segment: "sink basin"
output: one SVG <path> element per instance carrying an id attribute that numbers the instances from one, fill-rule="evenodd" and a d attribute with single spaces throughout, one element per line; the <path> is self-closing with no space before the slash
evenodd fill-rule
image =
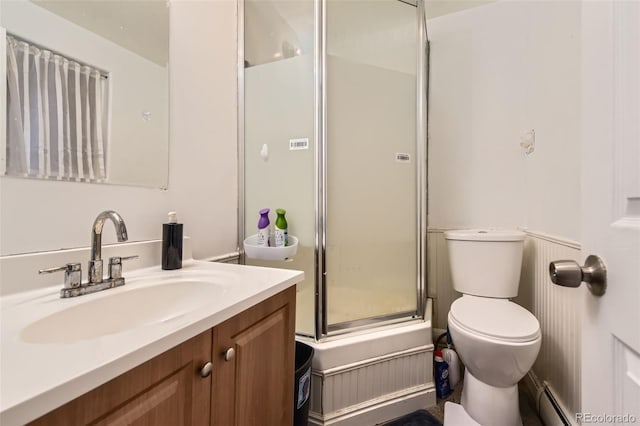
<path id="1" fill-rule="evenodd" d="M 70 299 L 60 300 L 60 304 L 70 300 L 73 305 L 34 322 L 25 327 L 20 334 L 21 340 L 28 343 L 72 343 L 131 330 L 137 327 L 172 321 L 221 297 L 226 291 L 225 286 L 208 281 L 192 280 L 181 280 L 173 282 L 136 288 L 125 286 L 86 296 Z M 98 295 L 103 297 L 92 297 Z"/>

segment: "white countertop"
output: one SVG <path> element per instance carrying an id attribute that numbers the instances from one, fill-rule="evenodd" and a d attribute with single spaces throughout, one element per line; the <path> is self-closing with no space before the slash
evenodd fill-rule
<path id="1" fill-rule="evenodd" d="M 59 299 L 61 285 L 0 297 L 1 333 L 0 362 L 0 425 L 11 426 L 29 422 L 146 361 L 295 284 L 303 280 L 304 273 L 297 271 L 188 260 L 184 262 L 182 270 L 162 271 L 159 266 L 125 273 L 126 282 L 125 286 L 70 299 Z M 96 324 L 96 328 L 103 330 L 100 336 L 88 338 L 69 333 L 69 339 L 44 338 L 40 341 L 26 331 L 32 324 L 46 324 L 47 320 L 62 310 L 73 308 L 85 302 L 111 296 L 118 292 L 138 291 L 157 284 L 158 280 L 162 282 L 198 280 L 199 285 L 210 280 L 212 286 L 195 303 L 192 290 L 188 298 L 177 308 L 178 312 L 167 312 L 166 319 L 136 326 L 129 330 L 107 334 L 112 321 L 126 321 L 124 311 L 116 309 L 112 318 L 88 317 L 76 318 L 81 324 Z M 193 303 L 194 308 L 185 308 L 185 304 Z M 149 306 L 153 307 L 153 297 L 149 297 Z M 75 326 L 73 322 L 68 324 L 69 330 Z M 68 312 L 83 312 L 73 309 Z M 153 295 L 153 291 L 143 293 Z"/>

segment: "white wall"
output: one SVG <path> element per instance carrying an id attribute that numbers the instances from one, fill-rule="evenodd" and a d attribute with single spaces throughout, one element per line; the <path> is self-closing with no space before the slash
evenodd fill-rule
<path id="1" fill-rule="evenodd" d="M 125 218 L 131 241 L 151 240 L 161 238 L 161 224 L 166 221 L 166 211 L 176 210 L 185 226 L 185 234 L 193 237 L 193 252 L 195 259 L 231 252 L 236 249 L 237 203 L 237 88 L 236 3 L 231 0 L 171 0 L 170 96 L 171 100 L 169 186 L 168 191 L 122 186 L 0 178 L 0 255 L 89 246 L 90 228 L 96 215 L 104 209 L 115 209 Z M 105 242 L 115 242 L 114 233 L 108 226 L 104 234 Z"/>
<path id="2" fill-rule="evenodd" d="M 237 158 L 237 13 L 235 0 L 172 0 L 170 59 L 171 107 L 170 184 L 171 202 L 175 209 L 184 210 L 185 233 L 193 237 L 193 250 L 195 258 L 227 253 L 237 249 L 237 209 L 238 205 Z"/>
<path id="3" fill-rule="evenodd" d="M 504 227 L 524 227 L 579 241 L 579 185 L 580 43 L 580 2 L 504 1 L 429 20 L 428 27 L 431 49 L 430 65 L 429 224 L 433 228 L 487 226 Z M 529 129 L 536 129 L 536 150 L 527 157 L 519 145 L 521 135 Z"/>

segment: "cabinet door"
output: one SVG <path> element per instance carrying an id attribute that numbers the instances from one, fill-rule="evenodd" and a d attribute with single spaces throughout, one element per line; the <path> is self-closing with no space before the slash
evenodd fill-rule
<path id="1" fill-rule="evenodd" d="M 211 376 L 203 379 L 200 375 L 200 369 L 211 357 L 211 331 L 207 331 L 127 372 L 36 420 L 31 424 L 48 426 L 57 425 L 117 425 L 156 426 L 207 425 L 210 421 L 210 402 Z"/>
<path id="2" fill-rule="evenodd" d="M 295 285 L 214 328 L 213 333 L 213 352 L 214 372 L 212 396 L 212 424 L 218 426 L 284 426 L 292 424 L 293 413 L 295 321 Z"/>

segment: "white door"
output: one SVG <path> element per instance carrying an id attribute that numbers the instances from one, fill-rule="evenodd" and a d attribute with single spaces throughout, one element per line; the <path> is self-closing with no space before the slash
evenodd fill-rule
<path id="1" fill-rule="evenodd" d="M 608 286 L 602 298 L 591 295 L 584 284 L 578 292 L 584 299 L 582 341 L 582 414 L 578 413 L 575 419 L 583 423 L 640 424 L 640 1 L 614 1 L 583 2 L 582 26 L 582 142 L 582 227 L 583 259 L 590 254 L 601 256 L 607 267 Z"/>

